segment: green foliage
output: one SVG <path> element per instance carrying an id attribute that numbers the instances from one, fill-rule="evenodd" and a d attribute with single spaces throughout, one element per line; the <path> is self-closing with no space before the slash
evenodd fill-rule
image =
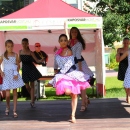
<path id="1" fill-rule="evenodd" d="M 113 42 L 117 41 L 121 41 L 124 37 L 130 37 L 130 1 L 128 0 L 96 0 L 88 0 L 92 2 L 97 2 L 97 4 L 95 8 L 93 8 L 86 4 L 87 7 L 90 7 L 90 9 L 89 13 L 92 13 L 103 17 L 103 33 L 104 41 L 105 45 L 112 46 L 113 46 Z"/>
<path id="2" fill-rule="evenodd" d="M 109 69 L 114 69 L 114 70 L 118 71 L 118 63 L 116 62 L 111 62 L 108 66 Z"/>
<path id="3" fill-rule="evenodd" d="M 115 58 L 116 54 L 116 51 L 117 50 L 113 49 L 110 55 L 110 64 L 106 66 L 110 69 L 113 69 L 117 71 L 118 69 L 119 62 L 118 64 L 116 61 L 116 56 Z"/>

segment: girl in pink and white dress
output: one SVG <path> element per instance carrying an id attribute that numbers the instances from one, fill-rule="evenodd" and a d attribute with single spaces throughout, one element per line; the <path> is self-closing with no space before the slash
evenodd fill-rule
<path id="1" fill-rule="evenodd" d="M 70 95 L 72 99 L 71 106 L 72 104 L 72 111 L 71 118 L 71 122 L 75 123 L 76 122 L 75 115 L 76 110 L 77 106 L 77 95 L 81 93 L 81 90 L 83 90 L 89 87 L 90 87 L 89 83 L 87 82 L 89 78 L 89 75 L 85 75 L 83 72 L 79 71 L 76 70 L 76 68 L 74 60 L 74 56 L 72 55 L 72 51 L 67 47 L 68 43 L 68 40 L 66 35 L 65 34 L 61 34 L 59 37 L 59 41 L 60 45 L 61 48 L 56 52 L 54 66 L 55 74 L 56 74 L 54 78 L 50 81 L 49 80 L 49 84 L 52 84 L 56 89 L 56 93 L 57 95 L 61 95 L 65 93 L 66 95 Z M 59 68 L 59 72 L 58 70 Z"/>

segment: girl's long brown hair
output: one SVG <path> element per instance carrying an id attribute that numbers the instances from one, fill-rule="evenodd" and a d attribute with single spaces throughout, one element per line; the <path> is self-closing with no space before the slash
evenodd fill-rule
<path id="1" fill-rule="evenodd" d="M 71 32 L 73 29 L 77 30 L 78 34 L 77 35 L 77 39 L 82 45 L 83 50 L 85 50 L 86 46 L 85 41 L 82 36 L 78 28 L 76 27 L 72 27 L 70 30 L 70 36 L 69 34 L 70 38 L 71 39 L 72 39 Z"/>
<path id="2" fill-rule="evenodd" d="M 14 44 L 12 40 L 7 40 L 5 43 L 5 48 L 9 42 L 10 43 L 13 45 L 14 45 Z M 9 60 L 8 55 L 7 49 L 4 53 L 4 56 L 7 60 L 8 58 Z"/>

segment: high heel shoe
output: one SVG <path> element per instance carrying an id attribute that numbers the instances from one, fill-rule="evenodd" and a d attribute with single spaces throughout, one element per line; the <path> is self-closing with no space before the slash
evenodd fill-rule
<path id="1" fill-rule="evenodd" d="M 76 119 L 75 116 L 71 115 L 71 119 L 69 121 L 72 123 L 76 123 Z"/>
<path id="2" fill-rule="evenodd" d="M 86 97 L 85 101 L 83 105 L 81 105 L 81 107 L 80 111 L 82 112 L 86 110 L 87 110 L 88 104 L 90 104 L 90 101 L 88 97 L 86 95 Z"/>
<path id="3" fill-rule="evenodd" d="M 9 108 L 6 108 L 5 113 L 6 116 L 10 115 L 9 114 Z"/>
<path id="4" fill-rule="evenodd" d="M 81 105 L 81 107 L 80 112 L 84 112 L 87 108 L 86 105 Z"/>
<path id="5" fill-rule="evenodd" d="M 16 112 L 17 111 L 13 111 L 13 117 L 15 118 L 19 117 L 18 116 Z"/>
<path id="6" fill-rule="evenodd" d="M 32 108 L 35 108 L 35 103 L 31 102 L 30 105 Z"/>

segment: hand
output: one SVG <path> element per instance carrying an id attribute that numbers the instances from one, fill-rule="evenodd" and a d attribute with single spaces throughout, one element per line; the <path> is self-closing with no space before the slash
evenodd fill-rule
<path id="1" fill-rule="evenodd" d="M 117 57 L 120 57 L 120 54 L 116 54 Z"/>
<path id="2" fill-rule="evenodd" d="M 42 63 L 46 62 L 45 61 L 45 57 L 42 58 Z"/>
<path id="3" fill-rule="evenodd" d="M 44 56 L 41 60 L 38 60 L 38 63 L 42 63 L 46 60 L 43 58 L 45 58 Z"/>
<path id="4" fill-rule="evenodd" d="M 58 72 L 58 70 L 54 70 L 54 74 L 55 76 Z"/>
<path id="5" fill-rule="evenodd" d="M 5 76 L 3 71 L 2 73 L 1 71 L 1 76 L 4 77 Z"/>
<path id="6" fill-rule="evenodd" d="M 16 80 L 18 79 L 18 75 L 14 75 L 13 79 Z"/>
<path id="7" fill-rule="evenodd" d="M 55 46 L 56 47 L 52 50 L 55 52 L 59 49 Z"/>

